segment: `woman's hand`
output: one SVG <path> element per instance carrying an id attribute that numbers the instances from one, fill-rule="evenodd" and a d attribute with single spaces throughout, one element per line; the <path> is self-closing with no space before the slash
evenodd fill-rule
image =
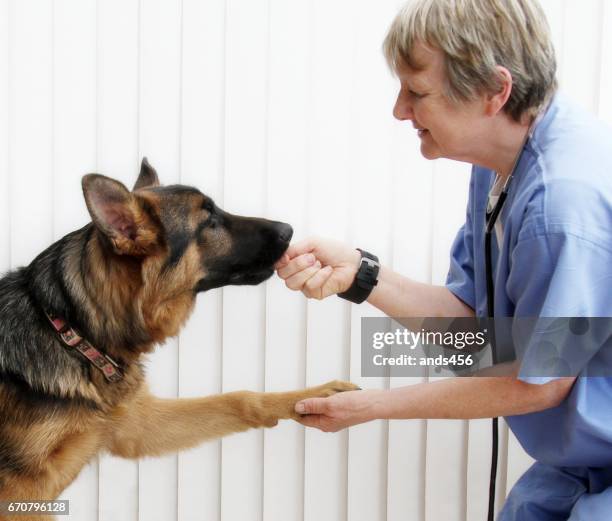
<path id="1" fill-rule="evenodd" d="M 342 429 L 385 416 L 382 410 L 384 403 L 384 390 L 364 390 L 343 392 L 327 398 L 313 398 L 300 401 L 295 405 L 295 411 L 303 415 L 299 422 L 305 426 L 317 428 L 324 432 L 336 432 Z"/>
<path id="2" fill-rule="evenodd" d="M 293 290 L 300 291 L 308 298 L 322 299 L 334 294 L 344 292 L 352 285 L 360 264 L 361 255 L 357 250 L 337 241 L 313 237 L 302 241 L 290 246 L 276 266 L 278 276 L 284 280 L 287 287 Z"/>

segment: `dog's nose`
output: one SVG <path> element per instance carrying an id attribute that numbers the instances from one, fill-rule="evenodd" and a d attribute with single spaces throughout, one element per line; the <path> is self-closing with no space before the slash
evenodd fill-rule
<path id="1" fill-rule="evenodd" d="M 283 242 L 289 243 L 293 235 L 293 228 L 289 224 L 283 223 L 278 223 L 277 227 L 279 240 Z"/>

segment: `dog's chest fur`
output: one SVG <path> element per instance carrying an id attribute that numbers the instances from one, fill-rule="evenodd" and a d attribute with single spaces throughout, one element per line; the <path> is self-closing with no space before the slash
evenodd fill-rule
<path id="1" fill-rule="evenodd" d="M 110 384 L 95 368 L 91 368 L 91 379 L 83 379 L 76 389 L 69 390 L 71 397 L 32 392 L 21 382 L 4 378 L 0 383 L 0 416 L 4 418 L 0 430 L 0 478 L 9 474 L 44 475 L 46 467 L 53 458 L 70 457 L 70 468 L 81 468 L 97 453 L 107 447 L 112 437 L 114 425 L 126 413 L 126 409 L 144 383 L 143 371 L 139 363 L 134 363 L 126 370 L 122 381 Z"/>

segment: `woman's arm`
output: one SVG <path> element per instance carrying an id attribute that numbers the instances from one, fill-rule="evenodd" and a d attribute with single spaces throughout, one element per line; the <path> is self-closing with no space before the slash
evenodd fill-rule
<path id="1" fill-rule="evenodd" d="M 394 317 L 474 317 L 474 310 L 458 298 L 444 286 L 436 286 L 414 281 L 395 272 L 381 265 L 377 284 L 368 298 L 368 302 L 382 311 L 389 316 Z"/>
<path id="2" fill-rule="evenodd" d="M 290 246 L 284 257 L 276 266 L 278 274 L 290 289 L 300 291 L 309 298 L 321 299 L 347 290 L 353 282 L 358 269 L 361 257 L 357 250 L 340 242 L 313 237 Z M 473 317 L 475 312 L 445 287 L 421 283 L 411 280 L 385 267 L 381 267 L 377 284 L 367 301 L 391 317 Z"/>
<path id="3" fill-rule="evenodd" d="M 328 432 L 334 432 L 350 426 L 376 419 L 470 419 L 517 415 L 540 411 L 559 405 L 569 393 L 576 378 L 563 378 L 541 385 L 529 384 L 512 377 L 471 377 L 467 378 L 453 378 L 387 390 L 371 390 L 342 393 L 329 398 L 309 399 L 296 404 L 296 411 L 304 415 L 300 423 Z"/>

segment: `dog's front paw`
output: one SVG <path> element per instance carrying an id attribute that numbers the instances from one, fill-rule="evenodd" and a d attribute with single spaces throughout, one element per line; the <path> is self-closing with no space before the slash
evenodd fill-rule
<path id="1" fill-rule="evenodd" d="M 306 398 L 323 397 L 328 397 L 341 392 L 361 390 L 361 388 L 351 383 L 338 380 L 334 380 L 325 384 L 307 389 L 303 391 L 304 395 L 297 400 L 298 401 Z"/>
<path id="2" fill-rule="evenodd" d="M 299 413 L 295 412 L 295 407 L 296 403 L 302 400 L 310 398 L 326 398 L 342 392 L 361 390 L 361 388 L 351 383 L 338 380 L 334 380 L 322 385 L 305 389 L 296 393 L 293 401 L 289 409 L 290 417 L 295 420 L 298 420 L 301 416 Z"/>
<path id="3" fill-rule="evenodd" d="M 263 403 L 258 416 L 260 426 L 269 427 L 276 425 L 279 419 L 299 419 L 300 415 L 295 412 L 295 404 L 300 401 L 309 398 L 326 398 L 341 392 L 359 390 L 361 389 L 352 383 L 335 380 L 322 385 L 297 391 L 281 393 L 264 393 L 261 395 Z"/>

